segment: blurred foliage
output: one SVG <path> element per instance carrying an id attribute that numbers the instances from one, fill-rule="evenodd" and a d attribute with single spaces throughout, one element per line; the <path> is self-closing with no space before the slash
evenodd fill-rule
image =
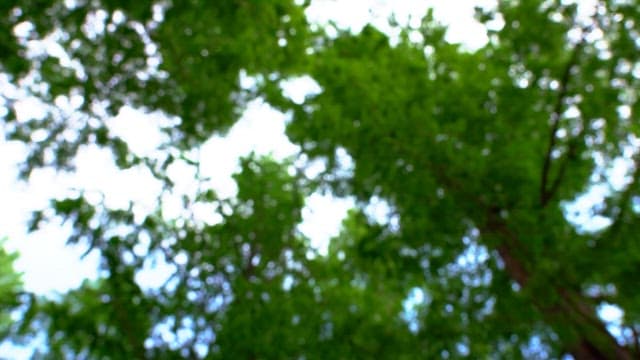
<path id="1" fill-rule="evenodd" d="M 18 255 L 15 253 L 10 253 L 4 249 L 5 239 L 0 239 L 0 271 L 0 336 L 5 337 L 9 335 L 11 326 L 14 321 L 11 315 L 11 311 L 16 310 L 20 304 L 20 297 L 22 294 L 22 282 L 21 275 L 14 270 L 14 262 Z"/>
<path id="2" fill-rule="evenodd" d="M 640 282 L 638 123 L 640 76 L 640 7 L 632 1 L 598 0 L 593 8 L 568 1 L 498 1 L 494 8 L 477 8 L 477 19 L 487 28 L 488 43 L 476 50 L 446 41 L 446 30 L 427 12 L 418 27 L 400 27 L 396 39 L 369 25 L 357 32 L 339 29 L 334 33 L 305 19 L 306 2 L 287 0 L 172 1 L 56 0 L 4 0 L 0 6 L 0 70 L 8 85 L 1 92 L 2 126 L 8 140 L 22 141 L 30 149 L 20 173 L 25 180 L 37 169 L 48 167 L 73 174 L 77 154 L 90 145 L 111 150 L 119 168 L 144 167 L 165 184 L 156 210 L 145 214 L 130 209 L 114 209 L 78 190 L 72 197 L 53 199 L 49 208 L 35 211 L 30 230 L 59 216 L 74 225 L 68 243 L 83 244 L 101 256 L 100 278 L 53 298 L 20 293 L 20 280 L 11 268 L 12 257 L 0 252 L 0 299 L 5 309 L 19 308 L 23 318 L 13 325 L 5 313 L 0 318 L 0 332 L 17 345 L 34 338 L 44 339 L 33 357 L 57 359 L 186 358 L 307 359 L 520 358 L 631 359 L 640 357 Z M 189 155 L 211 136 L 225 133 L 254 99 L 261 99 L 290 116 L 285 133 L 300 149 L 300 158 L 283 161 L 251 155 L 241 159 L 235 176 L 237 195 L 223 199 L 205 186 L 183 200 L 184 212 L 172 218 L 163 213 L 162 196 L 175 190 L 167 169 L 179 162 L 199 166 Z M 306 197 L 320 190 L 357 200 L 324 255 L 298 230 Z M 162 114 L 167 123 L 158 124 L 167 139 L 155 155 L 136 154 L 107 124 L 124 106 Z M 598 231 L 585 231 L 569 221 L 568 204 L 597 185 L 606 185 L 615 160 L 627 164 L 626 184 L 612 187 L 591 213 L 611 222 Z M 306 75 L 314 79 L 322 90 L 296 102 L 282 94 L 283 81 Z M 155 265 L 172 270 L 166 283 L 152 288 L 139 279 Z M 325 159 L 327 168 L 312 179 L 297 168 L 300 159 Z M 602 305 L 617 305 L 624 314 L 613 328 L 597 312 Z M 390 209 L 386 220 L 374 217 L 364 209 L 375 200 L 384 200 Z M 42 115 L 20 115 L 17 106 L 26 97 L 39 104 Z M 197 206 L 207 206 L 218 220 L 205 222 L 193 215 Z M 352 159 L 353 169 L 342 168 L 346 156 Z"/>

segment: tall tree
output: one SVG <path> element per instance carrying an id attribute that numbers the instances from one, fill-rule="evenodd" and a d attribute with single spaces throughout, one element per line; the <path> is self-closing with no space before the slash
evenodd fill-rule
<path id="1" fill-rule="evenodd" d="M 214 134 L 226 131 L 239 117 L 247 102 L 258 97 L 292 116 L 286 133 L 306 157 L 327 159 L 327 170 L 309 180 L 290 163 L 252 156 L 241 161 L 236 197 L 224 200 L 208 190 L 185 202 L 213 204 L 221 220 L 213 226 L 189 218 L 168 219 L 160 210 L 142 217 L 87 201 L 83 195 L 52 201 L 52 210 L 75 224 L 71 242 L 84 242 L 102 254 L 104 277 L 54 300 L 33 300 L 24 328 L 47 332 L 45 357 L 206 358 L 449 358 L 524 358 L 629 359 L 640 357 L 640 302 L 636 272 L 640 269 L 640 242 L 638 238 L 638 113 L 640 8 L 631 1 L 599 0 L 592 9 L 565 1 L 499 1 L 494 9 L 477 9 L 477 19 L 487 26 L 489 43 L 474 51 L 446 41 L 445 30 L 428 13 L 418 28 L 403 27 L 395 40 L 369 25 L 357 33 L 339 30 L 335 36 L 306 21 L 303 4 L 287 0 L 257 0 L 162 2 L 25 0 L 0 4 L 0 67 L 12 85 L 41 102 L 46 116 L 16 120 L 15 99 L 5 92 L 3 125 L 8 138 L 30 144 L 22 173 L 24 177 L 43 165 L 73 172 L 74 157 L 87 143 L 110 148 L 119 167 L 146 166 L 172 190 L 166 168 Z M 297 229 L 305 196 L 318 188 L 356 197 L 358 205 L 345 220 L 327 255 L 319 256 Z M 169 135 L 162 154 L 147 158 L 130 151 L 126 141 L 111 133 L 104 121 L 126 105 L 164 113 L 177 121 L 161 130 Z M 568 220 L 567 203 L 608 181 L 607 170 L 621 158 L 628 171 L 623 186 L 613 186 L 593 211 L 611 223 L 591 232 Z M 135 278 L 146 262 L 158 254 L 175 270 L 169 282 L 149 290 Z M 281 81 L 309 74 L 322 89 L 299 104 L 282 95 Z M 373 197 L 390 203 L 392 220 L 381 224 L 362 210 Z M 599 306 L 616 304 L 625 315 L 614 329 L 598 313 Z M 58 53 L 26 51 L 40 40 L 58 44 Z M 345 150 L 353 160 L 353 169 L 342 169 L 339 154 Z M 255 77 L 255 85 L 248 89 L 240 86 L 240 73 Z M 145 253 L 133 250 L 142 238 L 150 239 Z M 47 217 L 47 211 L 35 213 L 34 226 Z M 56 106 L 66 100 L 77 105 L 71 110 Z"/>

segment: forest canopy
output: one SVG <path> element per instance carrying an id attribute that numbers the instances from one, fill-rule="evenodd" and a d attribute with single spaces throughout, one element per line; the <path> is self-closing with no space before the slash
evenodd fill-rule
<path id="1" fill-rule="evenodd" d="M 44 296 L 24 290 L 12 266 L 15 255 L 0 251 L 0 333 L 5 343 L 34 348 L 34 359 L 171 359 L 175 358 L 300 359 L 540 358 L 635 359 L 640 357 L 640 179 L 639 149 L 640 7 L 633 1 L 500 0 L 492 7 L 476 7 L 476 18 L 486 29 L 488 41 L 476 50 L 451 42 L 431 10 L 409 25 L 390 19 L 395 36 L 370 25 L 356 31 L 309 22 L 304 11 L 311 3 L 291 0 L 166 1 L 78 0 L 3 0 L 0 5 L 0 125 L 6 141 L 22 143 L 29 150 L 19 169 L 24 182 L 42 168 L 73 176 L 81 154 L 91 148 L 107 149 L 119 169 L 144 169 L 163 185 L 152 210 L 140 211 L 135 202 L 116 207 L 78 188 L 63 197 L 52 193 L 49 207 L 34 209 L 29 231 L 63 220 L 73 228 L 67 242 L 100 256 L 100 276 L 57 296 Z M 286 117 L 286 137 L 297 146 L 297 155 L 283 160 L 254 154 L 239 159 L 234 196 L 221 196 L 199 172 L 203 156 L 193 156 L 212 136 L 224 136 L 257 99 Z M 308 196 L 320 192 L 356 200 L 326 252 L 318 250 L 299 228 Z M 142 153 L 109 125 L 125 108 L 153 115 L 163 140 L 152 152 Z M 182 197 L 180 212 L 166 214 L 165 195 L 179 192 L 170 169 L 177 164 L 193 169 L 198 189 Z M 143 283 L 138 275 L 159 260 L 173 270 L 165 283 L 154 286 Z M 285 83 L 303 78 L 314 82 L 319 90 L 294 99 L 286 94 Z M 569 205 L 598 186 L 607 191 L 591 208 L 574 210 Z M 388 204 L 387 219 L 378 219 L 365 210 L 373 199 Z M 575 210 L 606 220 L 597 229 L 575 221 Z M 623 315 L 613 324 L 598 310 L 614 305 Z M 615 163 L 625 164 L 623 181 L 610 177 Z M 26 98 L 38 105 L 38 111 L 20 112 Z M 321 171 L 304 171 L 313 160 L 325 162 Z M 215 216 L 206 221 L 194 215 L 202 207 Z"/>

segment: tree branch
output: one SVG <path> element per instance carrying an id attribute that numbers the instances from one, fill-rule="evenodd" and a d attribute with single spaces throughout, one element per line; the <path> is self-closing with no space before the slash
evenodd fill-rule
<path id="1" fill-rule="evenodd" d="M 578 62 L 580 52 L 586 41 L 584 35 L 580 42 L 574 48 L 568 63 L 566 65 L 560 81 L 558 95 L 551 116 L 552 124 L 549 136 L 549 141 L 547 150 L 544 159 L 542 171 L 540 191 L 540 203 L 541 207 L 545 207 L 556 191 L 564 172 L 566 165 L 562 167 L 560 172 L 554 184 L 551 189 L 547 189 L 549 180 L 552 158 L 552 153 L 555 147 L 557 134 L 559 129 L 561 116 L 565 100 L 568 94 L 568 86 L 571 79 L 571 71 Z"/>
<path id="2" fill-rule="evenodd" d="M 575 159 L 578 154 L 576 154 L 578 141 L 584 136 L 584 127 L 577 136 L 569 143 L 567 151 L 562 160 L 559 166 L 558 172 L 550 187 L 547 192 L 549 198 L 547 201 L 557 192 L 568 168 L 571 161 Z M 543 204 L 543 206 L 547 204 Z"/>

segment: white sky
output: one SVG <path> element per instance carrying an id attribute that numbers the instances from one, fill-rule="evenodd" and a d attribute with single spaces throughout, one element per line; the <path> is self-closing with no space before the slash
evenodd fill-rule
<path id="1" fill-rule="evenodd" d="M 473 16 L 475 6 L 492 7 L 498 2 L 494 0 L 346 0 L 314 0 L 306 16 L 313 22 L 326 23 L 333 20 L 339 27 L 347 27 L 358 31 L 365 25 L 370 22 L 386 32 L 393 34 L 387 22 L 389 15 L 393 14 L 400 23 L 407 23 L 414 27 L 419 26 L 421 18 L 429 8 L 433 8 L 436 19 L 450 26 L 446 38 L 451 41 L 462 43 L 471 48 L 476 48 L 481 46 L 488 40 L 483 26 L 476 22 Z"/>

